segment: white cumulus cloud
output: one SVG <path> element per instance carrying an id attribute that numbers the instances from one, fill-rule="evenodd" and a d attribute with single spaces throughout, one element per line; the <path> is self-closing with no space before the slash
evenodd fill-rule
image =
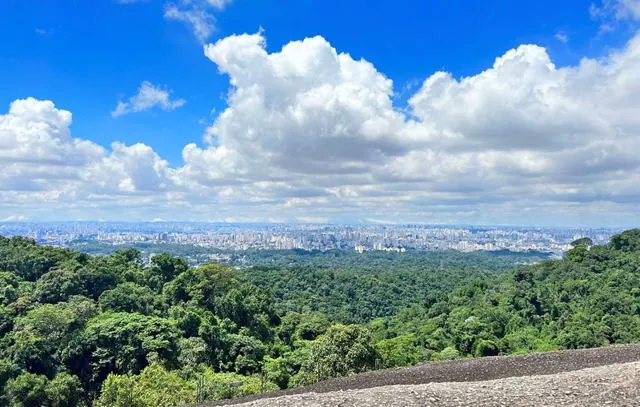
<path id="1" fill-rule="evenodd" d="M 174 110 L 184 105 L 187 101 L 183 99 L 171 99 L 171 91 L 160 86 L 154 85 L 148 81 L 143 81 L 138 90 L 137 94 L 129 98 L 127 102 L 120 101 L 112 112 L 112 116 L 116 117 L 135 112 L 139 112 L 155 108 L 159 108 L 166 111 Z"/>
<path id="2" fill-rule="evenodd" d="M 640 221 L 636 209 L 640 199 L 640 115 L 640 34 L 622 48 L 598 59 L 585 58 L 574 66 L 557 66 L 543 47 L 525 44 L 498 56 L 492 66 L 472 76 L 458 77 L 448 72 L 436 72 L 425 79 L 403 110 L 393 105 L 394 83 L 371 63 L 337 50 L 321 36 L 288 43 L 276 52 L 267 51 L 263 34 L 234 35 L 204 47 L 205 54 L 231 82 L 228 104 L 204 135 L 204 144 L 190 143 L 182 151 L 184 163 L 173 167 L 147 145 L 114 143 L 108 151 L 85 139 L 70 136 L 71 112 L 56 108 L 52 102 L 29 99 L 16 101 L 0 119 L 0 157 L 6 164 L 0 177 L 0 205 L 30 216 L 36 204 L 58 205 L 64 213 L 98 217 L 184 219 L 273 219 L 306 221 L 375 219 L 379 222 L 508 222 L 528 220 L 545 223 L 615 223 Z M 126 110 L 133 110 L 135 105 L 161 107 L 173 104 L 168 94 L 158 102 L 154 97 L 128 100 Z"/>
<path id="3" fill-rule="evenodd" d="M 91 163 L 83 175 L 83 179 L 93 187 L 103 193 L 116 192 L 154 192 L 167 189 L 171 184 L 171 171 L 166 161 L 161 159 L 149 146 L 139 143 L 129 146 L 117 142 L 112 145 L 112 152 L 98 161 Z"/>
<path id="4" fill-rule="evenodd" d="M 323 38 L 317 37 L 287 44 L 279 53 L 268 54 L 264 49 L 265 41 L 261 34 L 229 37 L 205 48 L 205 55 L 219 66 L 220 71 L 229 75 L 233 90 L 229 98 L 229 107 L 220 114 L 205 136 L 209 146 L 202 150 L 192 145 L 185 149 L 185 173 L 197 176 L 201 182 L 218 179 L 264 177 L 264 168 L 269 167 L 269 179 L 276 179 L 294 174 L 343 174 L 367 172 L 372 163 L 383 161 L 387 155 L 401 154 L 407 147 L 403 141 L 404 115 L 393 108 L 391 100 L 392 82 L 365 60 L 356 61 L 347 54 L 340 54 Z"/>
<path id="5" fill-rule="evenodd" d="M 267 53 L 262 34 L 230 36 L 204 48 L 206 56 L 218 65 L 221 72 L 229 76 L 232 87 L 228 108 L 222 112 L 204 137 L 208 144 L 203 149 L 191 144 L 184 149 L 185 166 L 178 170 L 182 182 L 211 187 L 240 184 L 224 192 L 225 199 L 256 199 L 264 205 L 286 205 L 290 210 L 293 196 L 305 198 L 304 210 L 341 208 L 347 210 L 394 208 L 396 213 L 415 214 L 422 207 L 466 208 L 470 205 L 508 203 L 515 208 L 528 198 L 541 202 L 575 201 L 586 204 L 598 201 L 624 202 L 630 199 L 628 187 L 624 194 L 616 191 L 639 166 L 638 121 L 632 112 L 640 103 L 636 95 L 640 83 L 638 53 L 640 40 L 634 39 L 622 50 L 599 60 L 585 59 L 577 66 L 557 68 L 544 48 L 525 44 L 498 57 L 492 67 L 474 76 L 458 79 L 443 71 L 431 75 L 410 99 L 411 117 L 399 111 L 392 105 L 393 83 L 366 61 L 355 61 L 347 54 L 339 53 L 320 36 L 287 44 L 280 52 Z"/>
<path id="6" fill-rule="evenodd" d="M 179 199 L 180 193 L 176 187 L 172 188 L 172 169 L 149 147 L 140 143 L 130 146 L 115 142 L 110 152 L 89 140 L 72 137 L 70 129 L 72 118 L 71 112 L 56 107 L 53 102 L 29 98 L 14 101 L 10 106 L 8 113 L 0 116 L 0 160 L 2 167 L 0 174 L 0 215 L 4 216 L 2 212 L 18 209 L 26 216 L 31 212 L 59 213 L 55 210 L 76 211 L 83 219 L 92 210 L 100 211 L 118 206 L 147 207 Z"/>

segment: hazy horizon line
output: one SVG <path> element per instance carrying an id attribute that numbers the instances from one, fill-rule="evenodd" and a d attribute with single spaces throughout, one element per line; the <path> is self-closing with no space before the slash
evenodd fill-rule
<path id="1" fill-rule="evenodd" d="M 280 225 L 335 226 L 422 226 L 445 227 L 501 227 L 524 228 L 536 228 L 577 229 L 581 228 L 600 229 L 617 229 L 634 228 L 639 226 L 627 225 L 565 225 L 531 224 L 495 223 L 446 223 L 436 222 L 432 223 L 426 222 L 374 222 L 370 221 L 350 222 L 283 222 L 261 221 L 240 221 L 236 222 L 220 221 L 192 220 L 105 220 L 101 219 L 63 220 L 0 220 L 0 224 L 53 224 L 72 223 L 131 224 L 198 224 L 221 225 Z"/>

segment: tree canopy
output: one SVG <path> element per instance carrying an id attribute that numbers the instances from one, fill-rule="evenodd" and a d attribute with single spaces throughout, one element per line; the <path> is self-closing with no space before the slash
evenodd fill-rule
<path id="1" fill-rule="evenodd" d="M 28 238 L 0 238 L 0 406 L 169 406 L 210 401 L 310 383 L 332 377 L 355 374 L 379 367 L 405 366 L 432 360 L 445 360 L 567 348 L 582 348 L 640 341 L 640 230 L 631 230 L 612 237 L 609 245 L 597 246 L 583 238 L 575 242 L 565 258 L 516 268 L 517 256 L 510 263 L 503 258 L 438 253 L 421 263 L 415 255 L 374 255 L 355 261 L 353 255 L 289 253 L 286 261 L 239 270 L 216 263 L 190 268 L 185 261 L 166 253 L 157 255 L 146 265 L 136 249 L 121 250 L 107 256 L 90 256 L 70 250 L 40 246 Z"/>

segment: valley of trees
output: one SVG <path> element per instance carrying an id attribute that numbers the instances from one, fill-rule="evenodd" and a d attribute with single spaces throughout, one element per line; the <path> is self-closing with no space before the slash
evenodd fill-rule
<path id="1" fill-rule="evenodd" d="M 167 406 L 210 401 L 307 384 L 335 376 L 355 374 L 378 367 L 404 366 L 429 361 L 570 348 L 582 348 L 640 341 L 640 230 L 631 230 L 613 237 L 609 245 L 593 246 L 589 240 L 579 240 L 563 259 L 514 268 L 504 259 L 490 258 L 467 263 L 468 256 L 441 269 L 442 259 L 423 264 L 412 264 L 410 255 L 394 265 L 382 255 L 366 262 L 338 260 L 334 263 L 301 256 L 240 270 L 215 263 L 191 268 L 183 259 L 167 254 L 155 255 L 149 265 L 143 265 L 139 251 L 125 248 L 107 256 L 92 256 L 71 250 L 39 246 L 29 238 L 0 238 L 0 406 L 71 406 L 134 407 Z"/>
<path id="2" fill-rule="evenodd" d="M 292 312 L 321 312 L 333 322 L 348 323 L 366 323 L 378 317 L 389 317 L 410 306 L 427 306 L 443 299 L 454 289 L 472 280 L 485 278 L 492 274 L 514 269 L 517 264 L 534 263 L 546 258 L 545 254 L 537 253 L 484 252 L 472 253 L 463 253 L 451 251 L 429 252 L 410 251 L 403 253 L 369 252 L 362 254 L 340 251 L 310 252 L 296 251 L 270 251 L 242 253 L 255 267 L 243 269 L 241 274 L 254 284 L 268 290 L 276 302 L 276 307 L 281 314 Z"/>

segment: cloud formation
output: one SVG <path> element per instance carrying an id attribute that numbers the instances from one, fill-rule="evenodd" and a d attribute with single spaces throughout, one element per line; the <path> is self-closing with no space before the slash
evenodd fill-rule
<path id="1" fill-rule="evenodd" d="M 602 0 L 600 4 L 592 3 L 590 9 L 590 13 L 593 18 L 608 18 L 612 17 L 618 20 L 640 20 L 640 0 Z"/>
<path id="2" fill-rule="evenodd" d="M 591 4 L 589 11 L 592 19 L 601 22 L 600 28 L 600 32 L 603 33 L 614 31 L 616 27 L 622 22 L 629 22 L 633 23 L 640 20 L 640 0 L 601 0 Z"/>
<path id="3" fill-rule="evenodd" d="M 215 30 L 215 17 L 207 11 L 200 9 L 188 9 L 184 10 L 179 8 L 175 5 L 168 5 L 164 14 L 165 19 L 170 20 L 175 20 L 184 23 L 190 27 L 195 37 L 202 42 L 206 41 L 212 34 Z"/>
<path id="4" fill-rule="evenodd" d="M 202 43 L 206 42 L 216 30 L 216 19 L 211 10 L 221 11 L 233 1 L 231 0 L 184 0 L 177 4 L 168 4 L 165 9 L 164 18 L 168 20 L 180 21 L 190 27 L 195 37 Z"/>
<path id="5" fill-rule="evenodd" d="M 183 147 L 183 164 L 173 168 L 147 145 L 114 143 L 109 152 L 89 141 L 70 137 L 71 113 L 54 107 L 52 102 L 29 99 L 14 102 L 6 115 L 0 117 L 0 158 L 12 163 L 0 177 L 0 205 L 17 207 L 21 202 L 66 206 L 112 218 L 125 216 L 151 218 L 217 220 L 290 220 L 321 219 L 343 221 L 371 219 L 387 222 L 511 222 L 527 219 L 531 222 L 602 223 L 638 222 L 640 170 L 640 35 L 633 38 L 625 47 L 599 59 L 583 59 L 577 66 L 557 67 L 543 47 L 526 44 L 500 55 L 491 67 L 470 77 L 458 78 L 444 71 L 428 76 L 403 109 L 393 105 L 394 83 L 369 62 L 335 50 L 322 36 L 289 43 L 279 51 L 268 53 L 262 33 L 231 36 L 204 47 L 205 56 L 230 80 L 229 104 L 205 133 L 203 146 L 195 143 Z M 131 98 L 124 109 L 134 111 L 136 104 L 161 107 L 172 103 L 167 92 L 164 102 L 144 103 Z"/>
<path id="6" fill-rule="evenodd" d="M 560 31 L 556 33 L 554 37 L 560 42 L 564 44 L 568 43 L 570 39 L 569 35 L 567 33 Z"/>
<path id="7" fill-rule="evenodd" d="M 117 117 L 131 113 L 144 111 L 155 108 L 159 108 L 165 111 L 175 110 L 185 104 L 187 100 L 181 99 L 171 99 L 171 91 L 162 87 L 151 84 L 149 81 L 143 81 L 141 84 L 137 94 L 129 98 L 127 102 L 120 101 L 111 113 L 113 117 Z"/>
<path id="8" fill-rule="evenodd" d="M 150 147 L 139 144 L 128 146 L 114 142 L 111 152 L 90 141 L 72 137 L 70 131 L 72 112 L 56 108 L 52 102 L 29 98 L 14 101 L 10 106 L 8 114 L 0 115 L 0 160 L 3 164 L 3 170 L 0 175 L 0 217 L 7 219 L 16 215 L 10 211 L 19 211 L 26 214 L 32 212 L 57 213 L 56 209 L 63 208 L 67 211 L 77 209 L 79 213 L 89 214 L 92 207 L 104 211 L 116 202 L 120 205 L 142 205 L 152 197 L 159 203 L 162 199 L 162 193 L 171 182 L 166 162 L 160 159 Z"/>
<path id="9" fill-rule="evenodd" d="M 233 0 L 206 0 L 207 3 L 213 7 L 219 10 L 222 10 L 227 6 L 232 3 Z"/>

